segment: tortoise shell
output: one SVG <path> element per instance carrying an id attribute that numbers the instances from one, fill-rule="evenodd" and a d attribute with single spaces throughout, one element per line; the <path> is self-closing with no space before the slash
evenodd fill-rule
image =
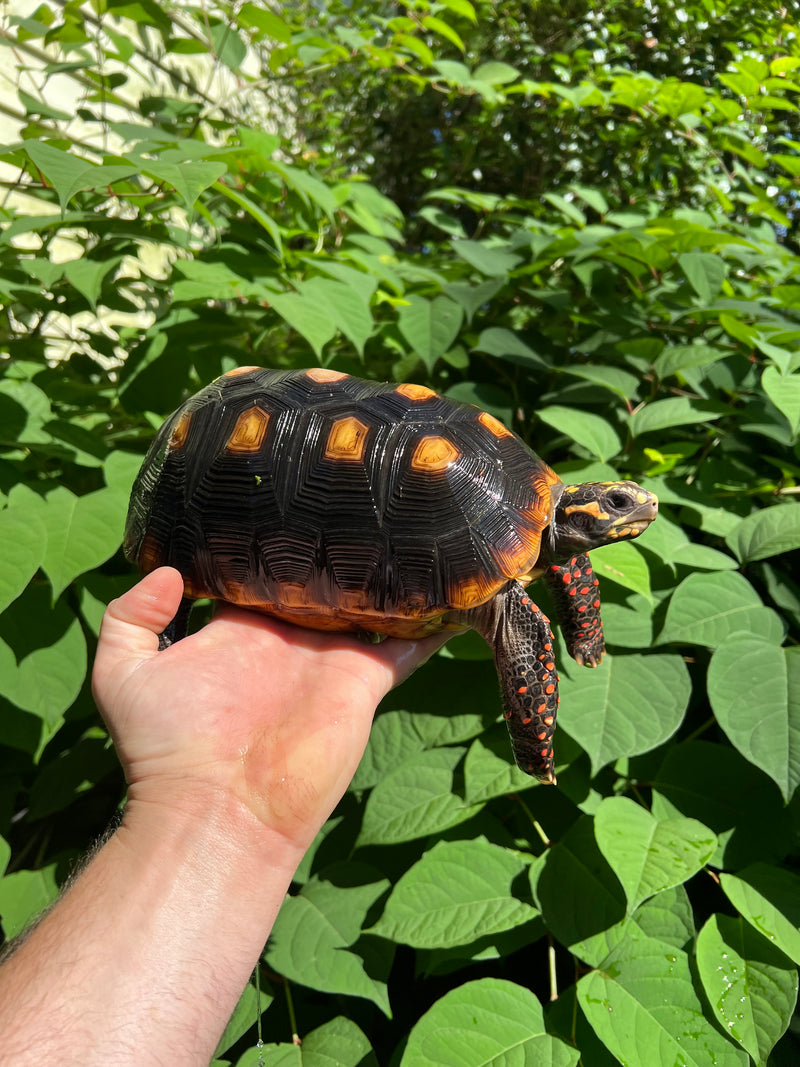
<path id="1" fill-rule="evenodd" d="M 187 598 L 220 598 L 316 629 L 369 631 L 404 637 L 417 637 L 453 623 L 446 613 L 473 608 L 491 599 L 512 578 L 529 578 L 539 555 L 542 531 L 553 520 L 553 486 L 562 484 L 556 473 L 491 414 L 441 396 L 420 385 L 371 383 L 328 369 L 281 372 L 245 366 L 229 372 L 193 396 L 164 423 L 153 444 L 133 490 L 124 550 L 146 572 L 165 564 L 176 567 L 184 577 Z"/>

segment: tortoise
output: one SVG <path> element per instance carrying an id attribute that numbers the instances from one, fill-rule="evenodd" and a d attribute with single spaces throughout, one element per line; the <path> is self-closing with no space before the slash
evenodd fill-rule
<path id="1" fill-rule="evenodd" d="M 567 484 L 496 417 L 471 405 L 457 403 L 421 385 L 376 383 L 324 368 L 282 372 L 245 365 L 228 372 L 190 398 L 167 419 L 155 438 L 133 487 L 125 535 L 125 554 L 144 574 L 164 564 L 178 568 L 185 581 L 179 613 L 161 637 L 162 648 L 185 635 L 191 603 L 198 598 L 219 598 L 311 629 L 362 632 L 415 639 L 440 630 L 476 629 L 492 648 L 502 688 L 504 710 L 517 766 L 542 781 L 555 783 L 552 742 L 558 702 L 558 682 L 549 620 L 525 590 L 540 575 L 546 581 L 569 653 L 580 664 L 596 667 L 604 652 L 598 585 L 586 552 L 601 545 L 638 536 L 657 515 L 658 498 L 631 481 Z"/>

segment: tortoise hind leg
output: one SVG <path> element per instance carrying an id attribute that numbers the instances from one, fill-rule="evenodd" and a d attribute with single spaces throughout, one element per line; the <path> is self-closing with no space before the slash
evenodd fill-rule
<path id="1" fill-rule="evenodd" d="M 600 664 L 605 649 L 600 610 L 598 583 L 588 556 L 580 553 L 562 565 L 551 565 L 543 574 L 569 654 L 581 665 L 594 667 Z"/>
<path id="2" fill-rule="evenodd" d="M 504 713 L 516 762 L 520 769 L 544 782 L 555 784 L 552 743 L 558 704 L 558 678 L 553 657 L 553 641 L 548 619 L 528 595 L 521 583 L 513 581 L 486 604 L 463 613 L 462 618 L 481 634 L 493 649 L 503 697 Z"/>
<path id="3" fill-rule="evenodd" d="M 189 616 L 193 604 L 193 600 L 183 597 L 176 613 L 172 620 L 159 636 L 159 652 L 164 650 L 187 635 Z"/>

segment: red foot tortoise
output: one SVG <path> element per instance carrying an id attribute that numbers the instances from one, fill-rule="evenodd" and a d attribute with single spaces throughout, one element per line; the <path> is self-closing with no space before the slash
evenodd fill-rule
<path id="1" fill-rule="evenodd" d="M 604 651 L 597 584 L 586 552 L 601 545 L 638 536 L 657 515 L 657 498 L 630 481 L 567 485 L 505 426 L 487 412 L 451 401 L 420 385 L 371 383 L 326 368 L 286 372 L 244 366 L 224 375 L 184 403 L 161 427 L 133 488 L 125 539 L 125 553 L 146 573 L 166 563 L 184 576 L 185 596 L 179 614 L 162 637 L 163 647 L 185 635 L 190 602 L 202 597 L 220 598 L 312 629 L 369 632 L 415 639 L 439 630 L 476 629 L 493 649 L 517 766 L 541 780 L 554 783 L 552 740 L 558 702 L 558 683 L 549 621 L 524 588 L 539 575 L 547 581 L 570 654 L 582 665 L 597 666 Z"/>

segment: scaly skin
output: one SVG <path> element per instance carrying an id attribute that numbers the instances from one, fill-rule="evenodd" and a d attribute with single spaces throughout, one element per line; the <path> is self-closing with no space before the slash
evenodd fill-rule
<path id="1" fill-rule="evenodd" d="M 587 554 L 578 554 L 562 565 L 553 564 L 544 572 L 543 577 L 550 593 L 557 619 L 569 653 L 581 665 L 594 667 L 600 664 L 605 649 L 600 611 L 599 584 Z"/>
<path id="2" fill-rule="evenodd" d="M 503 592 L 486 604 L 463 614 L 463 619 L 481 634 L 492 648 L 500 681 L 506 721 L 516 762 L 520 769 L 542 781 L 555 784 L 552 743 L 558 705 L 558 677 L 553 656 L 553 640 L 548 619 L 519 582 L 511 581 Z"/>

